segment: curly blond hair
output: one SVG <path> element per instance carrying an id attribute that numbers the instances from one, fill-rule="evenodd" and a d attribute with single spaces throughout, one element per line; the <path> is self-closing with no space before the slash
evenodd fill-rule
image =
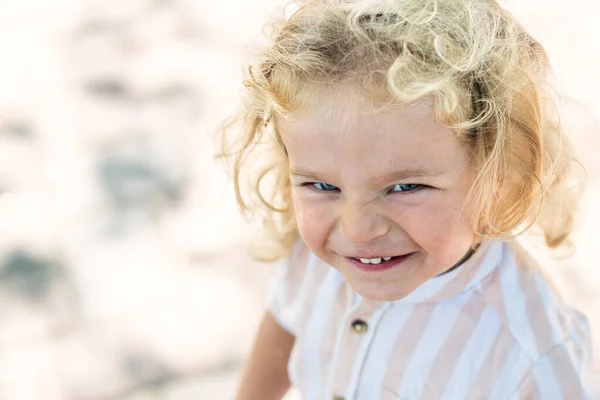
<path id="1" fill-rule="evenodd" d="M 272 23 L 270 43 L 262 49 L 246 70 L 244 103 L 239 112 L 222 125 L 222 157 L 231 161 L 237 200 L 242 210 L 260 216 L 275 245 L 262 258 L 276 259 L 288 253 L 297 236 L 286 153 L 273 118 L 287 116 L 312 99 L 323 88 L 345 88 L 360 96 L 378 101 L 382 104 L 405 104 L 427 96 L 433 96 L 437 121 L 452 129 L 467 148 L 479 173 L 470 194 L 477 214 L 476 234 L 481 238 L 509 238 L 534 226 L 541 227 L 547 245 L 553 248 L 565 243 L 572 228 L 577 194 L 567 186 L 573 158 L 560 124 L 547 80 L 549 65 L 545 50 L 513 17 L 493 0 L 311 0 L 300 3 L 296 12 L 288 18 L 281 16 Z"/>

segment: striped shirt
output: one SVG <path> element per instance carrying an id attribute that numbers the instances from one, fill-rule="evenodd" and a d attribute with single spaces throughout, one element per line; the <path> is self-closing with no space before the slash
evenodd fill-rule
<path id="1" fill-rule="evenodd" d="M 588 322 L 582 314 L 565 304 L 541 271 L 538 260 L 518 242 L 489 241 L 483 243 L 471 258 L 454 270 L 428 280 L 405 298 L 391 302 L 372 301 L 361 297 L 350 288 L 338 271 L 317 258 L 300 241 L 274 281 L 269 296 L 268 309 L 280 325 L 296 337 L 288 365 L 289 378 L 304 400 L 341 399 L 349 400 L 486 399 L 534 399 L 555 400 L 596 399 L 586 378 L 591 368 L 591 337 Z"/>

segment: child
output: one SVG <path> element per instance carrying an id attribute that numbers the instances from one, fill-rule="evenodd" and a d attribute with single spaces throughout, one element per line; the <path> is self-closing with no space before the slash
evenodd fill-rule
<path id="1" fill-rule="evenodd" d="M 269 304 L 239 389 L 238 400 L 281 399 L 292 383 L 304 399 L 524 399 L 594 399 L 586 378 L 591 366 L 590 330 L 585 317 L 565 304 L 542 273 L 538 262 L 519 239 L 522 232 L 538 229 L 551 249 L 565 244 L 571 229 L 576 194 L 566 185 L 572 159 L 547 92 L 545 80 L 548 63 L 543 48 L 493 0 L 306 0 L 291 17 L 274 25 L 272 42 L 248 70 L 246 102 L 238 116 L 224 131 L 241 122 L 242 136 L 234 142 L 225 142 L 224 156 L 233 158 L 236 191 L 242 210 L 263 211 L 263 220 L 279 247 L 271 248 L 273 257 L 288 260 L 270 295 Z M 250 180 L 250 198 L 240 182 Z"/>

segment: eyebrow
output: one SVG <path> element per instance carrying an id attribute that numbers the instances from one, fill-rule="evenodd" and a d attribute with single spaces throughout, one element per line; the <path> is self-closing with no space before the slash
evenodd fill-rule
<path id="1" fill-rule="evenodd" d="M 423 168 L 409 168 L 389 173 L 382 176 L 369 179 L 369 186 L 378 187 L 395 182 L 410 180 L 410 179 L 425 178 L 441 175 L 442 173 Z M 310 170 L 299 168 L 292 168 L 290 172 L 294 175 L 316 180 L 320 179 L 317 173 Z"/>

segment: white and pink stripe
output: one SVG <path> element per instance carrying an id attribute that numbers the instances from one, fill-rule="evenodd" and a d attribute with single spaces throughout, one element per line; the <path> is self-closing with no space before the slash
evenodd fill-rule
<path id="1" fill-rule="evenodd" d="M 536 399 L 551 400 L 594 399 L 596 395 L 582 383 L 591 373 L 591 350 L 589 326 L 582 315 L 565 304 L 543 274 L 537 260 L 517 242 L 485 242 L 467 262 L 449 273 L 426 282 L 404 299 L 393 302 L 376 302 L 361 298 L 345 282 L 336 270 L 319 260 L 300 243 L 274 283 L 269 296 L 269 309 L 279 323 L 297 337 L 288 368 L 291 381 L 305 400 L 342 398 L 346 400 L 491 399 Z M 357 319 L 367 324 L 366 332 L 357 332 L 350 327 Z"/>

